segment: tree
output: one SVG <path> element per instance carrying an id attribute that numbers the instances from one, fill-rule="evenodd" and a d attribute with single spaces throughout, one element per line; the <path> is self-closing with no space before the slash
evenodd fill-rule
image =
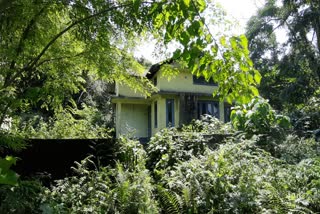
<path id="1" fill-rule="evenodd" d="M 316 1 L 300 0 L 296 1 L 280 0 L 282 1 L 268 0 L 264 7 L 259 10 L 257 15 L 251 18 L 248 23 L 247 32 L 249 43 L 250 55 L 255 64 L 256 68 L 260 70 L 263 77 L 260 87 L 260 91 L 262 95 L 269 99 L 271 104 L 278 109 L 282 109 L 287 108 L 291 109 L 297 106 L 305 103 L 313 96 L 317 96 L 320 85 L 320 62 L 319 58 L 320 44 L 320 2 Z M 287 41 L 281 44 L 277 38 L 277 29 L 283 29 L 286 31 Z"/>

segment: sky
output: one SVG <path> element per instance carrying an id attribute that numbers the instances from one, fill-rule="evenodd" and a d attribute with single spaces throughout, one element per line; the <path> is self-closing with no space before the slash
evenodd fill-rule
<path id="1" fill-rule="evenodd" d="M 224 8 L 227 14 L 227 16 L 233 19 L 237 20 L 238 24 L 239 24 L 237 28 L 234 29 L 234 33 L 237 34 L 243 34 L 245 31 L 245 27 L 247 22 L 250 18 L 251 16 L 255 15 L 258 9 L 263 6 L 263 5 L 265 1 L 263 0 L 214 0 L 217 1 Z"/>
<path id="2" fill-rule="evenodd" d="M 237 34 L 239 35 L 244 33 L 246 24 L 250 17 L 256 14 L 258 8 L 262 7 L 264 3 L 264 0 L 213 0 L 218 2 L 225 10 L 227 14 L 228 18 L 233 19 L 231 20 L 236 20 L 237 26 L 232 29 L 231 33 L 233 34 Z M 152 53 L 155 48 L 155 44 L 152 42 L 146 42 L 138 48 L 135 54 L 135 56 L 140 57 L 142 56 L 153 63 L 156 63 L 162 60 L 157 57 Z"/>

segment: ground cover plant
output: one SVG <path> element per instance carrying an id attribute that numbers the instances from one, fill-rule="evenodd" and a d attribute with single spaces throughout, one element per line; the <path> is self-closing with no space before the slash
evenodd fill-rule
<path id="1" fill-rule="evenodd" d="M 92 161 L 94 157 L 89 157 L 74 166 L 75 175 L 56 181 L 49 189 L 39 186 L 22 184 L 22 186 L 11 190 L 2 188 L 3 194 L 1 209 L 9 213 L 8 201 L 13 200 L 11 195 L 20 194 L 21 188 L 25 188 L 24 192 L 29 194 L 21 194 L 18 200 L 22 201 L 17 208 L 20 212 L 31 208 L 40 213 L 316 213 L 320 211 L 320 143 L 311 138 L 306 139 L 293 135 L 288 135 L 283 141 L 278 142 L 273 154 L 260 145 L 260 136 L 255 134 L 249 138 L 245 135 L 231 135 L 213 149 L 205 142 L 209 140 L 200 136 L 204 133 L 185 129 L 178 130 L 172 128 L 163 130 L 152 138 L 148 148 L 144 149 L 138 141 L 122 138 L 118 140 L 115 164 L 107 166 L 98 165 Z M 202 126 L 208 125 L 207 120 L 195 122 Z"/>

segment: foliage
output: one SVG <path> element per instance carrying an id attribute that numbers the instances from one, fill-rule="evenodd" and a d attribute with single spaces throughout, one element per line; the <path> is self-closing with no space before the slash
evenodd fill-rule
<path id="1" fill-rule="evenodd" d="M 183 128 L 189 132 L 180 131 L 173 129 L 165 129 L 154 137 L 145 151 L 140 143 L 124 138 L 120 138 L 117 143 L 115 166 L 98 167 L 88 158 L 77 164 L 74 176 L 61 180 L 41 195 L 42 201 L 41 210 L 46 213 L 88 213 L 92 212 L 115 213 L 296 213 L 316 213 L 320 211 L 319 202 L 320 173 L 319 144 L 312 139 L 305 139 L 294 136 L 289 136 L 283 141 L 277 143 L 272 154 L 260 147 L 260 135 L 254 135 L 249 139 L 242 136 L 236 136 L 230 137 L 213 149 L 207 145 L 207 141 L 201 137 L 204 132 L 191 131 L 187 126 Z M 203 126 L 198 120 L 198 128 L 207 126 L 205 119 Z"/>
<path id="2" fill-rule="evenodd" d="M 276 159 L 266 152 L 255 146 L 255 139 L 247 140 L 234 139 L 236 140 L 221 146 L 218 150 L 209 152 L 203 156 L 198 157 L 194 157 L 187 161 L 181 162 L 175 166 L 173 170 L 168 170 L 161 180 L 162 185 L 170 191 L 175 193 L 183 207 L 183 213 L 284 213 L 293 212 L 310 213 L 318 211 L 319 194 L 316 189 L 319 184 L 320 175 L 317 170 L 320 162 L 316 159 L 306 159 L 296 166 L 289 165 L 282 161 Z"/>
<path id="3" fill-rule="evenodd" d="M 164 213 L 168 213 L 177 214 L 181 213 L 182 210 L 181 209 L 180 203 L 178 199 L 178 196 L 173 192 L 166 189 L 159 185 L 157 187 L 157 193 L 160 206 L 163 212 Z"/>
<path id="4" fill-rule="evenodd" d="M 147 148 L 147 155 L 148 153 L 147 162 L 147 168 L 153 171 L 156 179 L 160 179 L 162 175 L 166 170 L 170 170 L 175 165 L 181 161 L 186 161 L 190 159 L 193 155 L 202 155 L 207 147 L 206 143 L 208 140 L 204 138 L 204 136 L 198 133 L 194 132 L 184 132 L 180 133 L 173 129 L 164 129 L 152 137 Z"/>
<path id="5" fill-rule="evenodd" d="M 120 143 L 123 150 L 119 150 L 119 161 L 114 168 L 102 167 L 95 170 L 89 170 L 87 165 L 93 162 L 86 158 L 81 164 L 78 163 L 76 169 L 77 175 L 57 181 L 57 184 L 50 190 L 45 190 L 42 210 L 48 213 L 102 213 L 157 213 L 159 212 L 157 203 L 154 198 L 153 193 L 154 188 L 151 183 L 151 178 L 144 165 L 144 152 L 139 142 L 122 139 Z"/>
<path id="6" fill-rule="evenodd" d="M 39 116 L 32 117 L 23 121 L 18 121 L 18 124 L 14 124 L 17 130 L 22 130 L 23 135 L 27 138 L 42 138 L 46 139 L 48 138 L 52 139 L 67 138 L 107 138 L 111 136 L 112 129 L 107 127 L 103 127 L 100 123 L 100 119 L 102 112 L 95 108 L 83 104 L 81 110 L 76 107 L 66 107 L 65 109 L 57 110 L 53 117 L 48 118 Z"/>
<path id="7" fill-rule="evenodd" d="M 7 131 L 0 130 L 0 151 L 7 149 L 10 149 L 14 151 L 18 151 L 25 148 L 24 135 L 21 133 L 17 133 L 17 131 L 13 129 L 11 129 Z"/>
<path id="8" fill-rule="evenodd" d="M 320 124 L 320 98 L 319 96 L 317 97 L 311 97 L 305 105 L 301 108 L 299 108 L 291 112 L 291 118 L 293 118 L 293 126 L 297 133 L 304 136 L 310 136 L 310 131 L 311 133 L 318 130 L 319 130 Z"/>
<path id="9" fill-rule="evenodd" d="M 268 101 L 260 97 L 255 97 L 249 104 L 234 107 L 231 113 L 231 119 L 233 127 L 237 130 L 243 131 L 251 136 L 255 134 L 263 134 L 274 135 L 280 134 L 284 129 L 288 129 L 290 126 L 290 120 L 288 117 L 278 114 L 273 110 Z"/>
<path id="10" fill-rule="evenodd" d="M 279 1 L 273 0 L 268 0 L 263 7 L 259 10 L 257 15 L 252 17 L 247 25 L 247 30 L 246 34 L 249 41 L 249 49 L 251 52 L 250 56 L 256 67 L 261 73 L 263 79 L 259 88 L 262 96 L 268 98 L 272 106 L 279 110 L 286 109 L 292 110 L 301 105 L 305 105 L 308 100 L 315 95 L 316 91 L 319 90 L 320 77 L 319 68 L 320 63 L 319 58 L 320 43 L 319 18 L 319 10 L 320 6 L 319 1 L 308 1 L 304 0 L 292 1 L 283 0 Z"/>
<path id="11" fill-rule="evenodd" d="M 39 209 L 40 203 L 40 199 L 39 195 L 43 190 L 43 188 L 39 182 L 35 181 L 29 181 L 20 181 L 18 185 L 14 187 L 7 185 L 0 185 L 0 213 L 13 213 L 17 214 L 32 213 L 41 213 Z"/>
<path id="12" fill-rule="evenodd" d="M 248 100 L 252 94 L 257 94 L 255 86 L 260 80 L 259 73 L 253 69 L 251 61 L 248 56 L 247 41 L 245 37 L 222 38 L 218 43 L 207 27 L 208 21 L 202 17 L 204 13 L 211 13 L 213 18 L 222 21 L 222 13 L 215 5 L 204 0 L 188 1 L 139 1 L 126 0 L 98 1 L 52 1 L 41 0 L 36 2 L 25 0 L 21 1 L 13 1 L 5 5 L 1 12 L 1 39 L 0 58 L 1 64 L 0 85 L 1 109 L 0 125 L 5 117 L 19 114 L 35 107 L 51 111 L 64 106 L 64 102 L 70 100 L 73 94 L 79 93 L 84 87 L 85 81 L 84 74 L 88 73 L 102 80 L 111 82 L 115 80 L 129 85 L 132 89 L 149 94 L 153 91 L 152 85 L 145 77 L 132 78 L 132 75 L 140 77 L 143 72 L 143 67 L 133 59 L 131 51 L 138 42 L 137 37 L 152 34 L 162 44 L 168 44 L 173 41 L 180 45 L 173 58 L 178 58 L 187 63 L 194 73 L 202 74 L 208 79 L 214 77 L 220 83 L 219 96 L 228 96 L 228 100 L 238 99 L 244 101 Z M 194 59 L 199 58 L 201 52 L 203 57 L 197 63 Z M 211 70 L 203 69 L 209 67 Z"/>
<path id="13" fill-rule="evenodd" d="M 16 158 L 9 156 L 5 157 L 7 158 L 0 158 L 0 185 L 2 184 L 13 185 L 17 185 L 18 177 L 18 176 L 15 172 L 10 169 L 11 166 L 16 164 Z"/>
<path id="14" fill-rule="evenodd" d="M 198 120 L 193 120 L 189 125 L 185 125 L 180 129 L 171 128 L 169 129 L 164 129 L 157 133 L 151 139 L 148 145 L 146 150 L 148 155 L 147 160 L 147 165 L 148 169 L 153 170 L 155 174 L 162 173 L 162 170 L 169 170 L 176 164 L 180 162 L 189 160 L 193 156 L 198 156 L 203 155 L 205 151 L 209 146 L 209 142 L 213 134 L 224 134 L 229 133 L 231 128 L 228 124 L 224 124 L 217 119 L 211 116 L 207 115 Z M 221 143 L 219 142 L 213 142 L 216 143 Z"/>
<path id="15" fill-rule="evenodd" d="M 315 139 L 311 138 L 303 139 L 305 138 L 300 138 L 294 135 L 287 135 L 286 139 L 275 148 L 276 152 L 275 156 L 286 161 L 288 163 L 293 164 L 297 164 L 301 161 L 305 159 L 308 159 L 320 157 L 320 142 L 315 141 Z"/>
<path id="16" fill-rule="evenodd" d="M 210 115 L 203 115 L 202 114 L 201 119 L 195 119 L 191 121 L 189 125 L 184 125 L 181 129 L 182 132 L 193 132 L 205 134 L 229 134 L 233 132 L 233 130 L 230 124 L 231 123 L 223 123 L 218 119 L 217 118 Z"/>

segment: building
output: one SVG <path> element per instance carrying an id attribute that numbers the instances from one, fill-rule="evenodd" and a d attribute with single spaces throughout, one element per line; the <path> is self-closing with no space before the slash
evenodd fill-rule
<path id="1" fill-rule="evenodd" d="M 127 86 L 116 84 L 115 96 L 112 97 L 112 101 L 115 105 L 115 114 L 116 136 L 127 135 L 141 139 L 147 139 L 163 128 L 168 127 L 177 127 L 188 123 L 193 119 L 198 118 L 205 113 L 216 117 L 222 121 L 229 121 L 230 115 L 230 105 L 213 99 L 212 93 L 217 88 L 217 84 L 212 81 L 207 82 L 203 77 L 198 78 L 190 73 L 190 71 L 182 70 L 174 77 L 169 82 L 168 78 L 162 75 L 164 71 L 158 63 L 151 67 L 146 77 L 157 87 L 158 92 L 146 98 L 143 94 L 136 93 Z M 178 65 L 169 65 L 174 66 L 179 70 Z"/>

